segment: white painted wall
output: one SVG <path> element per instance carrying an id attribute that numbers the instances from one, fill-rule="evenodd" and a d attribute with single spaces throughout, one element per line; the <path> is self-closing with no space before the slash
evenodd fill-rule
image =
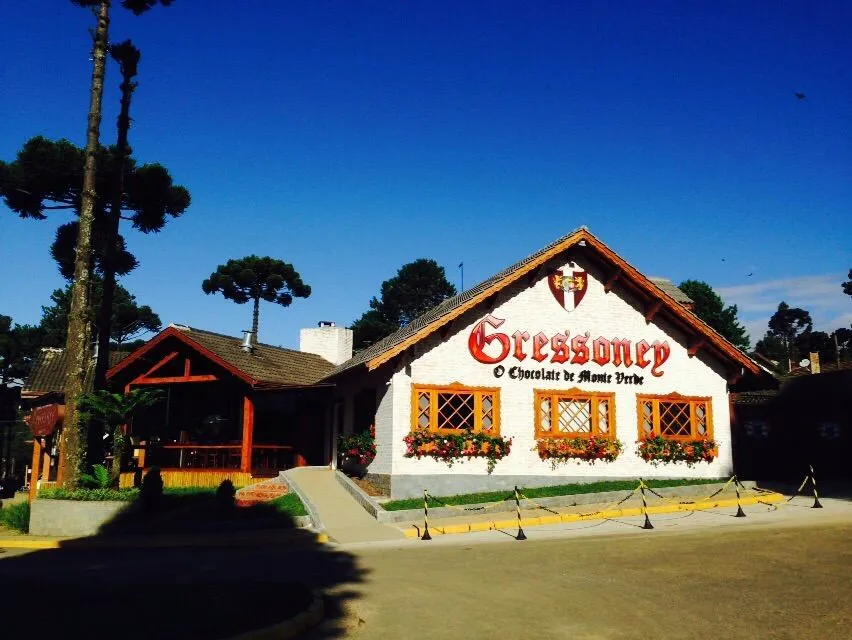
<path id="1" fill-rule="evenodd" d="M 377 417 L 378 458 L 369 471 L 373 473 L 414 474 L 486 474 L 486 460 L 458 461 L 451 467 L 430 458 L 405 458 L 404 438 L 411 428 L 411 383 L 442 385 L 457 382 L 470 387 L 500 387 L 500 434 L 513 438 L 512 453 L 497 464 L 494 474 L 634 477 L 638 476 L 717 477 L 731 474 L 732 462 L 729 408 L 725 374 L 720 364 L 702 354 L 689 358 L 683 336 L 658 317 L 648 325 L 638 304 L 620 296 L 617 289 L 605 294 L 601 277 L 591 265 L 575 261 L 589 273 L 587 293 L 579 306 L 569 313 L 556 303 L 544 275 L 529 288 L 525 278 L 502 293 L 492 311 L 480 306 L 457 320 L 444 341 L 437 334 L 417 346 L 413 360 L 401 364 L 391 377 L 390 391 L 384 396 Z M 641 340 L 668 340 L 672 353 L 662 368 L 662 377 L 652 377 L 650 368 L 603 366 L 590 362 L 584 365 L 537 363 L 530 357 L 520 364 L 510 355 L 501 365 L 529 368 L 555 368 L 576 372 L 589 368 L 593 373 L 629 372 L 644 376 L 641 386 L 527 380 L 510 380 L 507 374 L 495 379 L 494 366 L 479 363 L 469 354 L 468 341 L 472 328 L 488 314 L 507 321 L 497 330 L 511 335 L 515 330 L 528 331 L 532 337 L 539 330 L 550 336 L 558 332 L 582 333 L 589 331 L 592 337 L 631 339 L 634 344 Z M 620 457 L 612 463 L 562 462 L 554 472 L 549 461 L 540 460 L 535 448 L 534 411 L 534 389 L 567 389 L 576 387 L 591 391 L 611 391 L 615 393 L 616 436 L 625 444 Z M 713 436 L 719 446 L 719 455 L 713 463 L 699 463 L 689 469 L 685 463 L 650 465 L 635 455 L 638 436 L 636 394 L 667 394 L 676 392 L 686 396 L 712 396 Z M 387 378 L 378 372 L 373 376 Z"/>
<path id="2" fill-rule="evenodd" d="M 351 329 L 337 326 L 321 326 L 312 328 L 304 328 L 300 330 L 300 351 L 319 355 L 335 365 L 339 365 L 352 357 L 353 347 L 353 333 Z"/>

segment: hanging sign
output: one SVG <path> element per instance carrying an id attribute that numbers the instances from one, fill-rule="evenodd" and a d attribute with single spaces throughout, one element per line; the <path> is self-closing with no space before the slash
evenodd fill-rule
<path id="1" fill-rule="evenodd" d="M 26 421 L 34 436 L 39 437 L 45 437 L 51 434 L 64 417 L 65 405 L 54 404 L 50 404 L 39 407 L 33 409 Z"/>

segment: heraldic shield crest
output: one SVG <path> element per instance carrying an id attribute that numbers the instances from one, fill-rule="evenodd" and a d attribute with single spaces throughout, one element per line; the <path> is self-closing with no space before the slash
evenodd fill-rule
<path id="1" fill-rule="evenodd" d="M 564 267 L 550 274 L 548 278 L 549 287 L 557 302 L 567 311 L 572 311 L 580 304 L 586 293 L 588 286 L 587 272 L 576 267 L 576 263 L 570 263 Z"/>

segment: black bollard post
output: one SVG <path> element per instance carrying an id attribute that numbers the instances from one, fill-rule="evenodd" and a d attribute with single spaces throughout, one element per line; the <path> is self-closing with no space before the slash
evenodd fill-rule
<path id="1" fill-rule="evenodd" d="M 521 523 L 521 516 L 519 500 L 519 491 L 516 485 L 514 489 L 515 494 L 516 510 L 518 525 L 518 532 L 516 536 L 516 540 L 526 540 L 527 538 L 522 528 Z"/>
<path id="2" fill-rule="evenodd" d="M 426 489 L 424 489 L 424 532 L 422 536 L 421 535 L 421 540 L 427 541 L 432 539 L 432 538 L 429 532 L 428 523 L 428 493 Z"/>
<path id="3" fill-rule="evenodd" d="M 819 500 L 815 478 L 813 469 L 813 465 L 809 465 L 810 472 L 810 476 L 813 488 L 814 496 L 814 503 L 811 508 L 823 508 Z"/>
<path id="4" fill-rule="evenodd" d="M 737 506 L 738 508 L 735 517 L 740 518 L 746 516 L 741 506 L 740 499 L 740 483 L 739 479 L 735 475 L 734 480 L 736 492 Z"/>
<path id="5" fill-rule="evenodd" d="M 647 512 L 647 507 L 645 491 L 645 485 L 642 479 L 640 477 L 640 488 L 642 500 L 642 511 L 645 517 L 645 520 L 642 528 L 647 530 L 654 529 L 654 528 L 649 519 Z"/>

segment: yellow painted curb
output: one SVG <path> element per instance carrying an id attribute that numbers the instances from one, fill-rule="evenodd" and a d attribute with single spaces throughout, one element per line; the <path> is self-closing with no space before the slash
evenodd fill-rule
<path id="1" fill-rule="evenodd" d="M 19 549 L 42 550 L 66 548 L 90 549 L 143 548 L 165 548 L 191 547 L 208 548 L 250 546 L 257 543 L 249 538 L 245 540 L 235 540 L 223 535 L 221 539 L 203 540 L 193 539 L 187 536 L 185 540 L 177 537 L 169 537 L 149 539 L 125 540 L 118 538 L 69 538 L 33 539 L 26 535 L 22 535 L 6 538 L 0 538 L 0 549 Z M 316 535 L 313 541 L 297 541 L 302 544 L 326 544 L 330 541 L 327 534 L 322 533 Z M 277 540 L 274 544 L 264 543 L 267 547 L 286 543 Z"/>
<path id="2" fill-rule="evenodd" d="M 25 536 L 6 538 L 0 538 L 0 548 L 32 549 L 36 550 L 51 549 L 59 549 L 63 540 L 33 540 L 29 539 Z"/>
<path id="3" fill-rule="evenodd" d="M 527 527 L 623 517 L 641 516 L 643 512 L 641 506 L 596 512 L 560 514 L 521 518 L 521 527 Z M 518 526 L 517 518 L 501 520 L 456 524 L 440 526 L 429 526 L 430 535 L 447 535 L 513 528 Z M 647 508 L 647 514 L 662 514 L 686 511 L 696 511 L 724 507 L 735 507 L 738 501 L 734 498 L 703 502 L 652 506 Z M 740 498 L 739 505 L 782 502 L 786 497 L 778 493 L 769 493 L 760 496 Z M 413 526 L 403 530 L 405 538 L 420 538 L 420 527 Z"/>

